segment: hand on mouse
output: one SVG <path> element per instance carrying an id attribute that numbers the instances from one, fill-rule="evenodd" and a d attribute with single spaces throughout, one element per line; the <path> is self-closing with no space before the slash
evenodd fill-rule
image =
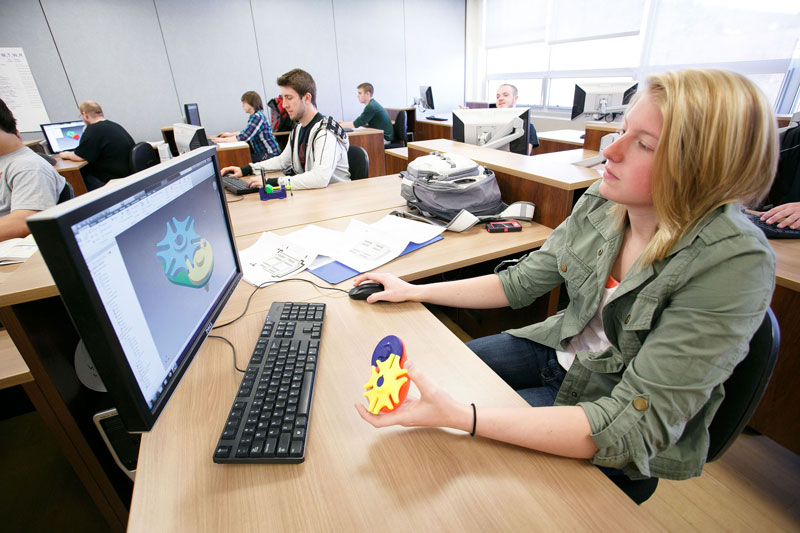
<path id="1" fill-rule="evenodd" d="M 408 283 L 391 274 L 379 273 L 366 273 L 359 276 L 354 279 L 354 286 L 358 285 L 363 282 L 373 281 L 382 284 L 385 289 L 381 292 L 375 293 L 369 296 L 365 301 L 369 303 L 374 303 L 380 301 L 394 302 L 413 301 L 418 287 Z"/>

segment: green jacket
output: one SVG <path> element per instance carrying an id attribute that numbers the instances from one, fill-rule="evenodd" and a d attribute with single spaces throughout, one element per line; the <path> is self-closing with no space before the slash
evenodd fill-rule
<path id="1" fill-rule="evenodd" d="M 393 140 L 394 132 L 391 120 L 387 112 L 375 99 L 371 99 L 364 109 L 361 115 L 355 119 L 354 124 L 355 127 L 365 126 L 383 130 L 385 141 L 390 142 Z"/>
<path id="2" fill-rule="evenodd" d="M 630 477 L 655 476 L 677 480 L 701 475 L 709 444 L 708 427 L 724 395 L 722 384 L 747 352 L 750 338 L 761 323 L 769 305 L 775 282 L 775 255 L 761 232 L 742 216 L 740 206 L 733 204 L 717 209 L 680 240 L 665 259 L 639 271 L 634 265 L 602 311 L 604 329 L 612 346 L 601 353 L 578 352 L 557 396 L 555 405 L 579 405 L 586 411 L 598 451 L 592 460 L 596 465 L 623 468 Z M 560 350 L 589 323 L 599 304 L 605 283 L 619 251 L 624 230 L 616 228 L 608 212 L 614 203 L 600 196 L 597 183 L 591 186 L 576 205 L 571 216 L 556 228 L 542 248 L 498 275 L 512 308 L 522 308 L 564 281 L 571 301 L 565 310 L 543 322 L 507 332 Z"/>

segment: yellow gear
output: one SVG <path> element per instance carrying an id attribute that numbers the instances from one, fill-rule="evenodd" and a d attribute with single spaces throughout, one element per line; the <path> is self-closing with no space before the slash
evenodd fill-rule
<path id="1" fill-rule="evenodd" d="M 407 371 L 399 366 L 400 357 L 395 354 L 391 354 L 385 361 L 377 361 L 377 370 L 373 365 L 370 378 L 364 387 L 368 391 L 362 394 L 369 400 L 369 411 L 374 414 L 378 414 L 383 407 L 391 411 L 399 401 L 399 395 L 400 389 L 408 380 Z M 379 387 L 378 382 L 381 377 L 383 377 L 383 382 Z"/>

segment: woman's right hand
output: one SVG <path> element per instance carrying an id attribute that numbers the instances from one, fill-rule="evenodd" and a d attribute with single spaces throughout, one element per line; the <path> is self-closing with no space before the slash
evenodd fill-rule
<path id="1" fill-rule="evenodd" d="M 369 304 L 381 301 L 394 302 L 414 301 L 418 299 L 421 286 L 408 283 L 391 274 L 367 272 L 358 276 L 354 280 L 354 286 L 366 281 L 373 281 L 382 284 L 385 290 L 370 295 L 366 300 Z"/>

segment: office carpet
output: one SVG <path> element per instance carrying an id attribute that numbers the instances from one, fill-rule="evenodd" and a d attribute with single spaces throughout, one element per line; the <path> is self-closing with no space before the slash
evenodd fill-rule
<path id="1" fill-rule="evenodd" d="M 58 448 L 43 420 L 32 408 L 20 386 L 2 391 L 0 400 L 0 530 L 19 532 L 42 532 L 61 531 L 106 532 L 109 528 L 70 465 Z"/>

